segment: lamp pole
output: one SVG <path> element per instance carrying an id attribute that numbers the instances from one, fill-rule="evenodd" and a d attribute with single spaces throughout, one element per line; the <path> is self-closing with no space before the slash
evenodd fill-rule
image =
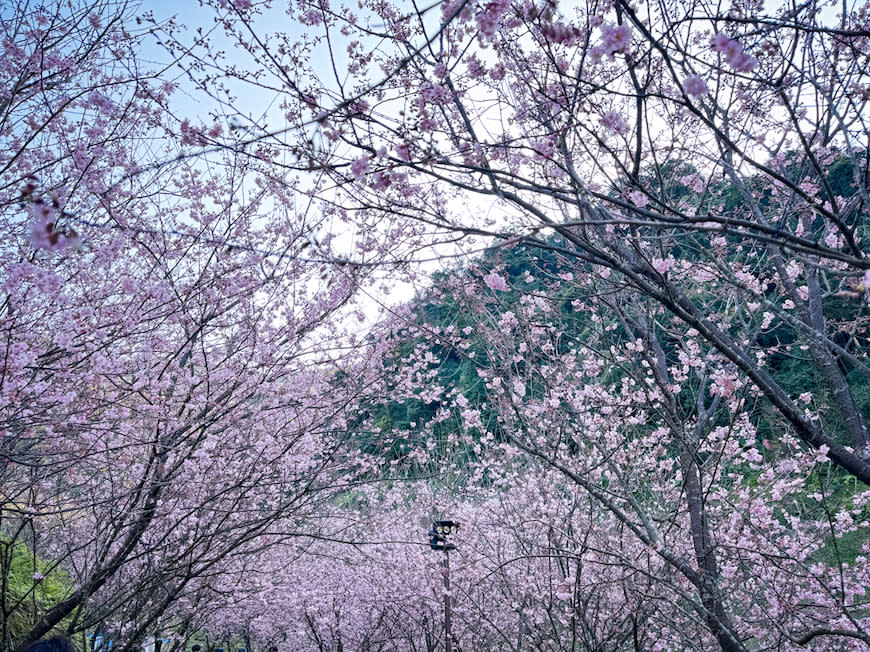
<path id="1" fill-rule="evenodd" d="M 449 568 L 449 551 L 457 548 L 452 542 L 452 536 L 458 532 L 459 524 L 449 520 L 434 521 L 432 529 L 429 533 L 430 539 L 430 547 L 434 550 L 444 552 L 444 610 L 445 644 L 446 652 L 452 652 L 451 610 Z"/>
<path id="2" fill-rule="evenodd" d="M 452 652 L 451 612 L 450 595 L 450 581 L 449 574 L 450 570 L 449 563 L 449 549 L 445 547 L 444 566 L 444 581 L 445 591 L 444 595 L 445 623 L 445 631 L 446 643 L 445 641 L 446 652 Z"/>

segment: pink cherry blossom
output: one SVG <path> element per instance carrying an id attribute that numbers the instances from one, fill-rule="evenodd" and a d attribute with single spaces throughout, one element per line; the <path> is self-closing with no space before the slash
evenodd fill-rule
<path id="1" fill-rule="evenodd" d="M 753 57 L 745 53 L 743 48 L 739 42 L 721 33 L 717 33 L 713 38 L 711 42 L 714 51 L 724 54 L 726 63 L 738 72 L 750 72 L 757 66 L 757 60 Z"/>
<path id="2" fill-rule="evenodd" d="M 727 61 L 737 72 L 751 72 L 757 65 L 757 60 L 752 56 L 742 52 L 732 57 L 728 58 Z"/>
<path id="3" fill-rule="evenodd" d="M 628 126 L 621 114 L 615 111 L 607 111 L 601 118 L 601 123 L 605 128 L 618 134 L 625 134 L 628 130 Z"/>
<path id="4" fill-rule="evenodd" d="M 680 182 L 690 188 L 695 192 L 699 193 L 703 191 L 705 186 L 704 181 L 699 174 L 693 172 L 692 174 L 686 175 L 680 178 Z"/>
<path id="5" fill-rule="evenodd" d="M 649 204 L 649 199 L 646 194 L 639 190 L 634 190 L 628 193 L 629 198 L 637 207 L 642 208 Z"/>
<path id="6" fill-rule="evenodd" d="M 708 93 L 709 90 L 705 82 L 701 76 L 696 74 L 688 77 L 684 80 L 683 85 L 686 94 L 693 96 L 699 96 Z"/>
<path id="7" fill-rule="evenodd" d="M 477 12 L 476 17 L 477 26 L 481 34 L 490 40 L 494 37 L 503 15 L 510 7 L 510 0 L 491 0 L 482 6 Z"/>
<path id="8" fill-rule="evenodd" d="M 627 52 L 630 46 L 632 37 L 632 30 L 626 23 L 615 25 L 606 23 L 601 26 L 601 46 L 605 54 L 612 58 L 614 53 L 619 52 Z"/>
<path id="9" fill-rule="evenodd" d="M 370 168 L 371 156 L 364 156 L 354 160 L 351 164 L 351 172 L 355 178 L 359 181 L 364 179 Z"/>
<path id="10" fill-rule="evenodd" d="M 411 145 L 408 143 L 401 143 L 396 146 L 396 156 L 403 161 L 408 162 L 411 160 Z"/>
<path id="11" fill-rule="evenodd" d="M 510 288 L 506 280 L 500 275 L 494 271 L 492 271 L 483 277 L 484 282 L 490 289 L 498 291 L 509 291 Z"/>
<path id="12" fill-rule="evenodd" d="M 715 52 L 724 52 L 729 45 L 732 41 L 728 36 L 722 33 L 716 33 L 711 40 L 711 44 Z"/>
<path id="13" fill-rule="evenodd" d="M 652 258 L 652 266 L 658 273 L 663 275 L 667 273 L 673 266 L 675 262 L 674 258 L 672 256 L 668 256 L 666 259 L 656 258 Z"/>

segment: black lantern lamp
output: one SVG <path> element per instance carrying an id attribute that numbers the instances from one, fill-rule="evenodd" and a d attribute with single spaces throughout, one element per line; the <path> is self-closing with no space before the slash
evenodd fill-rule
<path id="1" fill-rule="evenodd" d="M 429 532 L 431 549 L 445 551 L 456 549 L 456 545 L 452 543 L 452 537 L 458 532 L 460 525 L 450 520 L 433 521 L 433 529 Z"/>

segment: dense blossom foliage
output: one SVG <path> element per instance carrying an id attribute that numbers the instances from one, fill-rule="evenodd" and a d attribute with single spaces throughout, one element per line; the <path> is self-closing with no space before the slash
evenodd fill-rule
<path id="1" fill-rule="evenodd" d="M 331 386 L 320 364 L 336 365 L 321 345 L 341 327 L 329 317 L 354 294 L 355 275 L 333 275 L 299 253 L 310 247 L 311 227 L 295 210 L 293 182 L 253 158 L 222 149 L 189 159 L 186 147 L 200 144 L 170 112 L 171 84 L 141 71 L 136 56 L 146 39 L 165 33 L 160 26 L 126 15 L 124 2 L 77 6 L 3 8 L 3 97 L 0 101 L 0 218 L 3 228 L 0 387 L 0 452 L 2 480 L 2 548 L 10 552 L 23 544 L 73 582 L 72 589 L 21 624 L 21 612 L 44 592 L 45 570 L 33 573 L 32 586 L 20 599 L 3 602 L 2 643 L 7 650 L 61 627 L 71 634 L 99 630 L 131 649 L 152 632 L 167 607 L 208 599 L 216 576 L 232 577 L 232 558 L 255 549 L 259 538 L 281 523 L 303 532 L 305 517 L 317 511 L 316 497 L 342 467 L 344 408 L 354 389 Z M 3 578 L 13 572 L 9 554 L 2 554 Z"/>
<path id="2" fill-rule="evenodd" d="M 193 30 L 113 0 L 0 8 L 0 214 L 3 302 L 0 311 L 0 572 L 20 584 L 21 555 L 33 560 L 32 588 L 0 601 L 2 646 L 11 651 L 50 631 L 111 636 L 125 650 L 164 636 L 175 646 L 231 644 L 316 649 L 444 649 L 442 553 L 425 548 L 429 521 L 448 516 L 463 524 L 450 556 L 454 639 L 464 649 L 864 649 L 870 642 L 867 606 L 870 500 L 867 227 L 870 198 L 870 7 L 857 2 L 773 6 L 754 1 L 665 3 L 445 0 L 428 6 L 383 2 L 213 0 L 200 9 L 209 22 Z M 398 283 L 423 280 L 430 260 L 457 260 L 409 305 L 385 307 L 387 318 L 365 333 L 370 308 Z"/>
<path id="3" fill-rule="evenodd" d="M 537 549 L 573 558 L 579 548 L 592 569 L 598 564 L 622 569 L 621 590 L 648 598 L 641 604 L 627 604 L 623 630 L 611 631 L 614 621 L 584 622 L 589 649 L 640 636 L 646 649 L 670 649 L 678 641 L 689 647 L 714 646 L 721 622 L 740 635 L 739 642 L 777 649 L 832 633 L 853 636 L 855 649 L 862 647 L 867 515 L 866 502 L 870 493 L 843 478 L 821 452 L 807 450 L 758 404 L 757 392 L 729 377 L 727 360 L 691 336 L 674 338 L 677 327 L 659 308 L 603 290 L 598 275 L 578 275 L 552 261 L 546 265 L 517 264 L 528 257 L 513 256 L 499 266 L 510 275 L 511 295 L 488 291 L 487 273 L 464 270 L 446 277 L 419 307 L 418 326 L 397 325 L 397 343 L 413 338 L 423 344 L 399 362 L 410 374 L 394 375 L 381 394 L 438 408 L 416 412 L 413 422 L 391 433 L 411 445 L 411 452 L 398 458 L 403 465 L 419 466 L 418 446 L 427 443 L 426 465 L 494 492 L 513 507 L 525 500 L 535 515 L 519 519 L 509 512 L 500 517 L 501 526 L 527 519 L 538 534 L 555 529 L 560 537 Z M 577 495 L 586 496 L 584 522 L 572 523 L 559 516 L 543 517 L 552 510 L 576 509 Z M 668 329 L 669 339 L 659 342 L 648 328 L 657 321 Z M 566 641 L 574 629 L 540 634 Z M 675 603 L 693 612 L 680 621 L 673 610 Z M 831 641 L 820 639 L 814 643 L 825 649 Z M 441 458 L 466 461 L 448 466 Z"/>

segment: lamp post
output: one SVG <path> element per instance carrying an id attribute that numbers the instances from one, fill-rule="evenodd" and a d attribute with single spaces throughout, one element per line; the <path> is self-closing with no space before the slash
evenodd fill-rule
<path id="1" fill-rule="evenodd" d="M 433 521 L 433 527 L 429 533 L 431 550 L 444 551 L 444 608 L 445 640 L 446 652 L 452 652 L 451 612 L 450 597 L 449 562 L 449 551 L 456 548 L 452 541 L 452 537 L 458 532 L 460 525 L 450 520 Z"/>

